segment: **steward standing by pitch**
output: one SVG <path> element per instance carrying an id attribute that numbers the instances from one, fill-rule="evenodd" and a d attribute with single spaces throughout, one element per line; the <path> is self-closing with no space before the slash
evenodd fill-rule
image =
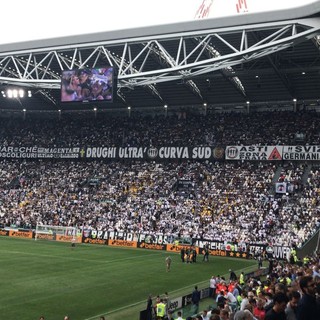
<path id="1" fill-rule="evenodd" d="M 157 303 L 156 308 L 157 319 L 160 320 L 164 319 L 164 317 L 166 313 L 166 304 L 163 303 L 163 299 L 161 298 L 159 303 Z"/>

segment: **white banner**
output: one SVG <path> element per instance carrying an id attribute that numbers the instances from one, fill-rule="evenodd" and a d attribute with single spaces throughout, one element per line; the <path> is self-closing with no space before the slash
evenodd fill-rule
<path id="1" fill-rule="evenodd" d="M 182 308 L 182 297 L 178 297 L 178 298 L 170 300 L 168 307 L 168 310 L 173 311 L 177 310 L 178 309 Z"/>
<path id="2" fill-rule="evenodd" d="M 320 160 L 320 146 L 316 145 L 309 145 L 305 146 L 283 146 L 283 150 L 282 155 L 283 160 Z"/>
<path id="3" fill-rule="evenodd" d="M 278 193 L 285 194 L 287 191 L 287 184 L 284 182 L 277 182 L 275 186 L 275 192 Z"/>
<path id="4" fill-rule="evenodd" d="M 76 159 L 80 157 L 80 147 L 42 147 L 30 146 L 32 147 L 26 146 L 6 146 L 0 145 L 0 158 L 49 158 L 72 159 Z"/>
<path id="5" fill-rule="evenodd" d="M 270 161 L 281 160 L 314 161 L 320 161 L 320 145 L 307 145 L 305 146 L 297 145 L 295 146 L 226 146 L 225 157 L 226 160 L 266 160 Z"/>
<path id="6" fill-rule="evenodd" d="M 226 149 L 226 155 L 225 155 L 227 160 L 267 160 L 271 161 L 276 160 L 282 160 L 282 146 L 227 146 Z"/>

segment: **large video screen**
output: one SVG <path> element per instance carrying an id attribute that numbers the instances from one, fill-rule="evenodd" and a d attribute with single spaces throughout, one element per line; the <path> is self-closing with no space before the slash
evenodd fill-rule
<path id="1" fill-rule="evenodd" d="M 113 102 L 113 91 L 114 71 L 114 67 L 103 67 L 101 68 L 90 68 L 70 70 L 66 70 L 62 72 L 61 81 L 61 103 L 76 102 L 80 103 L 91 102 Z"/>

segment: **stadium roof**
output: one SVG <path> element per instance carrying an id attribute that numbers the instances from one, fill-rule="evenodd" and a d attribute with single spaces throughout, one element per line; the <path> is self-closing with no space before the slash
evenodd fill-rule
<path id="1" fill-rule="evenodd" d="M 207 19 L 173 24 L 42 40 L 0 45 L 0 90 L 4 92 L 7 88 L 20 87 L 33 91 L 30 99 L 9 99 L 0 94 L 0 110 L 22 110 L 33 111 L 68 110 L 72 109 L 81 110 L 95 107 L 103 109 L 150 108 L 162 108 L 165 104 L 171 107 L 201 107 L 205 104 L 210 108 L 243 108 L 249 101 L 251 107 L 263 105 L 279 106 L 292 104 L 295 98 L 299 104 L 310 105 L 320 104 L 320 1 L 298 9 L 290 9 L 273 12 L 249 14 L 226 18 Z M 60 104 L 60 78 L 62 70 L 107 66 L 113 65 L 117 72 L 117 97 L 113 103 L 95 104 Z"/>

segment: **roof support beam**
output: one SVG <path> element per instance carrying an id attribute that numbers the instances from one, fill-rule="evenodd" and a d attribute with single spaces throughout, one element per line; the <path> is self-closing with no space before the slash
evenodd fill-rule
<path id="1" fill-rule="evenodd" d="M 97 63 L 98 58 L 103 57 L 118 68 L 118 87 L 146 86 L 152 84 L 180 79 L 185 81 L 197 76 L 226 68 L 272 54 L 313 38 L 320 33 L 320 21 L 316 17 L 289 21 L 283 21 L 203 30 L 165 34 L 135 38 L 111 40 L 67 46 L 40 48 L 29 51 L 20 51 L 4 53 L 0 53 L 0 61 L 5 62 L 0 64 L 0 82 L 7 83 L 23 83 L 27 86 L 33 86 L 41 88 L 60 88 L 60 83 L 59 73 L 47 71 L 56 69 L 57 64 L 60 71 L 67 68 L 93 66 Z M 220 55 L 214 57 L 206 55 L 201 44 L 214 47 L 219 46 L 225 49 L 219 51 Z M 249 34 L 262 31 L 267 35 L 255 43 L 250 45 L 247 40 Z M 154 54 L 158 55 L 160 63 L 154 70 L 147 69 L 149 59 L 154 59 Z M 232 41 L 228 40 L 229 36 L 237 36 L 241 41 L 238 48 Z M 20 60 L 19 66 L 15 61 Z M 287 84 L 289 91 L 291 84 Z M 78 56 L 78 60 L 74 57 Z"/>

